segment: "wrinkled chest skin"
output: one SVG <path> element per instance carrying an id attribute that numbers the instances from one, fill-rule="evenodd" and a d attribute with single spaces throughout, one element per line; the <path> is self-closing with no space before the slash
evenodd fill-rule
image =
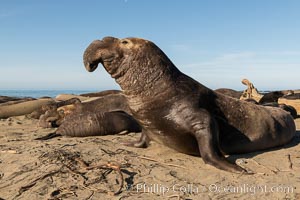
<path id="1" fill-rule="evenodd" d="M 185 120 L 181 120 L 184 119 L 191 118 L 193 115 L 193 111 L 185 105 L 186 99 L 179 99 L 181 100 L 173 104 L 162 102 L 153 102 L 154 106 L 150 106 L 146 108 L 143 108 L 135 112 L 133 111 L 133 115 L 143 127 L 143 132 L 152 140 L 158 143 L 163 144 L 180 152 L 195 155 L 199 155 L 199 152 L 197 142 L 190 130 L 189 124 L 186 124 Z M 162 106 L 155 106 L 160 105 Z"/>

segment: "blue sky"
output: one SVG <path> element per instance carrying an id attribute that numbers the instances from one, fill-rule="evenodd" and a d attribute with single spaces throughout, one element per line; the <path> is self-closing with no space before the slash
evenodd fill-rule
<path id="1" fill-rule="evenodd" d="M 85 49 L 92 40 L 108 36 L 123 37 L 141 37 L 155 42 L 170 58 L 179 69 L 205 85 L 213 89 L 224 87 L 241 90 L 245 88 L 240 81 L 247 77 L 259 89 L 263 90 L 286 89 L 300 89 L 300 1 L 294 0 L 211 0 L 102 0 L 25 0 L 0 0 L 0 89 L 94 89 L 98 90 L 120 88 L 101 66 L 93 73 L 86 72 L 82 62 L 82 55 Z"/>

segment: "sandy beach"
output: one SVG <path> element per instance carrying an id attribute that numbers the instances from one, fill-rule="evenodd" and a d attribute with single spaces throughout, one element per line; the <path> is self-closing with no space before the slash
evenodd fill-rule
<path id="1" fill-rule="evenodd" d="M 119 143 L 123 141 L 138 139 L 140 134 L 104 136 L 79 138 L 63 137 L 56 138 L 46 141 L 37 141 L 33 139 L 55 131 L 55 129 L 44 129 L 37 126 L 37 121 L 23 116 L 1 119 L 0 124 L 0 199 L 150 199 L 261 199 L 300 199 L 300 193 L 300 119 L 295 120 L 298 130 L 296 136 L 290 144 L 279 148 L 247 154 L 229 156 L 228 159 L 254 172 L 254 175 L 235 174 L 219 170 L 204 164 L 201 158 L 182 154 L 155 143 L 151 143 L 150 147 L 143 149 L 138 149 L 124 146 Z"/>

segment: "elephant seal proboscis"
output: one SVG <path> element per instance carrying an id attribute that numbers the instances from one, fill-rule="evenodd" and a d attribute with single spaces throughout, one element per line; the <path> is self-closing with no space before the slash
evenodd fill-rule
<path id="1" fill-rule="evenodd" d="M 224 154 L 244 153 L 262 150 L 288 143 L 295 134 L 295 126 L 292 116 L 278 108 L 265 107 L 238 100 L 215 92 L 179 71 L 159 47 L 152 42 L 143 39 L 135 38 L 120 39 L 112 37 L 106 37 L 101 40 L 96 40 L 89 45 L 84 53 L 84 64 L 87 70 L 91 72 L 95 70 L 100 62 L 106 70 L 116 81 L 120 86 L 127 99 L 134 118 L 142 125 L 142 135 L 140 140 L 135 142 L 131 146 L 144 147 L 150 139 L 183 153 L 194 155 L 201 155 L 203 161 L 220 169 L 238 173 L 245 172 L 243 168 L 226 160 Z"/>

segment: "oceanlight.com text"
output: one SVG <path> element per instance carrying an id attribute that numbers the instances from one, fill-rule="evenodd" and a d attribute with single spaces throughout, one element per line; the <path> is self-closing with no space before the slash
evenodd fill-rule
<path id="1" fill-rule="evenodd" d="M 249 184 L 231 185 L 211 184 L 206 186 L 194 184 L 181 185 L 181 184 L 168 185 L 160 184 L 152 184 L 140 183 L 133 187 L 134 188 L 129 188 L 141 193 L 150 193 L 164 195 L 172 193 L 177 193 L 179 192 L 192 194 L 205 193 L 242 193 L 254 195 L 260 193 L 294 193 L 294 187 L 289 185 L 255 185 Z"/>

